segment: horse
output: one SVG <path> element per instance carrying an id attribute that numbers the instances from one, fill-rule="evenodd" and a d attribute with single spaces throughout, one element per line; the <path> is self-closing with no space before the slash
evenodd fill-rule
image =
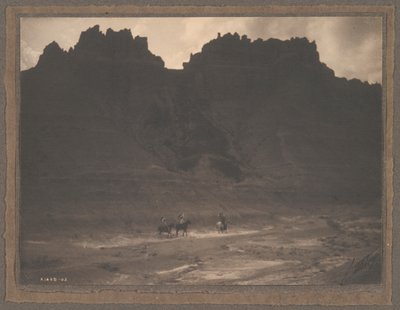
<path id="1" fill-rule="evenodd" d="M 227 233 L 227 228 L 228 226 L 226 222 L 222 222 L 220 221 L 216 223 L 216 228 L 219 234 L 220 233 L 225 233 L 223 232 Z"/>
<path id="2" fill-rule="evenodd" d="M 159 235 L 161 235 L 163 233 L 167 233 L 169 238 L 171 235 L 172 228 L 173 228 L 176 226 L 172 223 L 171 223 L 167 225 L 160 225 L 158 228 Z"/>
<path id="3" fill-rule="evenodd" d="M 187 237 L 187 229 L 190 224 L 191 224 L 190 220 L 187 220 L 182 223 L 179 223 L 175 225 L 176 232 L 176 236 L 178 236 L 179 231 L 182 230 L 183 232 L 182 236 L 185 236 L 185 233 Z"/>

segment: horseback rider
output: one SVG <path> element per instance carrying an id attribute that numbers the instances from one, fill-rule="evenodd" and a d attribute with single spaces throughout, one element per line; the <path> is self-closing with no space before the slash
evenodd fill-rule
<path id="1" fill-rule="evenodd" d="M 227 223 L 226 224 L 226 219 L 225 215 L 221 212 L 219 212 L 218 217 L 219 220 L 224 227 L 226 227 Z"/>
<path id="2" fill-rule="evenodd" d="M 185 216 L 183 212 L 179 214 L 178 217 L 178 223 L 183 224 L 185 221 Z"/>
<path id="3" fill-rule="evenodd" d="M 219 221 L 224 224 L 226 223 L 226 219 L 225 215 L 221 212 L 219 212 L 218 217 Z"/>
<path id="4" fill-rule="evenodd" d="M 168 224 L 166 218 L 162 216 L 161 219 L 162 226 L 163 225 L 166 227 L 168 227 Z"/>

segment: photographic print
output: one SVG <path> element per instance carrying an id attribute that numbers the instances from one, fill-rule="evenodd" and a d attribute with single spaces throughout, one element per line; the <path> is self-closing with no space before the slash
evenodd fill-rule
<path id="1" fill-rule="evenodd" d="M 187 288 L 208 287 L 212 289 L 279 286 L 290 287 L 327 287 L 382 286 L 385 282 L 385 241 L 387 195 L 385 156 L 386 105 L 384 59 L 384 16 L 379 14 L 332 16 L 23 16 L 19 17 L 18 110 L 17 242 L 16 285 L 36 290 L 76 290 L 94 287 Z"/>
<path id="2" fill-rule="evenodd" d="M 56 279 L 73 285 L 88 284 L 316 284 L 381 283 L 382 142 L 382 19 L 377 17 L 150 18 L 21 18 L 21 266 L 21 283 L 35 284 Z"/>

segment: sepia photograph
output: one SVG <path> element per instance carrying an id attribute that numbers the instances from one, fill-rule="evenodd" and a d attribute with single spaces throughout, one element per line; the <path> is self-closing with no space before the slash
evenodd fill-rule
<path id="1" fill-rule="evenodd" d="M 186 285 L 345 285 L 382 283 L 384 187 L 383 161 L 384 131 L 382 76 L 383 18 L 375 16 L 292 17 L 21 17 L 20 24 L 19 192 L 19 258 L 17 282 L 21 285 Z"/>
<path id="2" fill-rule="evenodd" d="M 395 6 L 341 5 L 283 5 L 251 4 L 233 5 L 137 4 L 51 5 L 51 2 L 36 6 L 2 5 L 5 46 L 4 78 L 4 147 L 4 219 L 4 300 L 10 304 L 53 304 L 60 308 L 110 304 L 119 308 L 126 304 L 147 309 L 158 305 L 195 307 L 206 304 L 212 307 L 280 305 L 356 306 L 396 304 L 396 253 L 396 198 L 393 185 L 396 179 L 393 163 L 396 151 L 395 78 L 394 18 Z"/>

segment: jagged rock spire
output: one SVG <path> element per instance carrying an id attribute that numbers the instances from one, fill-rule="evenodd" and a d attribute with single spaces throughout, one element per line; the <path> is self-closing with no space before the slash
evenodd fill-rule
<path id="1" fill-rule="evenodd" d="M 130 29 L 124 29 L 119 31 L 115 31 L 110 28 L 104 33 L 100 31 L 99 24 L 82 32 L 78 41 L 74 48 L 70 48 L 68 52 L 63 51 L 55 41 L 46 47 L 40 59 L 39 64 L 41 66 L 50 61 L 55 64 L 57 61 L 61 61 L 61 57 L 77 58 L 82 60 L 93 61 L 101 61 L 112 60 L 119 61 L 140 62 L 144 64 L 152 64 L 160 67 L 164 67 L 164 63 L 161 58 L 151 53 L 148 48 L 147 38 L 136 36 L 134 39 Z"/>
<path id="2" fill-rule="evenodd" d="M 45 47 L 45 48 L 42 55 L 39 57 L 38 66 L 47 65 L 55 65 L 60 64 L 64 62 L 67 54 L 58 44 L 58 43 L 54 41 Z"/>

